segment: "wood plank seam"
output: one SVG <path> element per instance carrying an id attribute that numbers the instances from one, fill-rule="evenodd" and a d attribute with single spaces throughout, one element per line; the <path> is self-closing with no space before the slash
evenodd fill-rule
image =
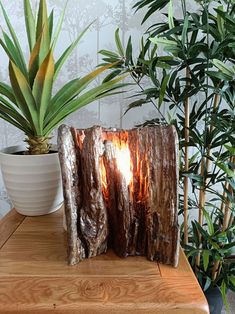
<path id="1" fill-rule="evenodd" d="M 21 225 L 24 221 L 26 217 L 25 215 L 23 218 L 22 216 L 22 219 L 16 227 L 16 228 L 13 229 L 11 233 L 10 232 L 7 238 L 6 236 L 6 238 L 0 246 L 0 249 L 2 249 L 7 242 L 16 231 Z M 11 211 L 14 210 L 13 208 Z"/>
<path id="2" fill-rule="evenodd" d="M 11 218 L 4 220 L 4 230 L 8 231 L 5 235 L 14 229 L 13 235 L 0 251 L 0 314 L 24 314 L 28 313 L 39 314 L 54 313 L 55 311 L 61 314 L 121 314 L 125 313 L 132 314 L 209 314 L 208 307 L 204 296 L 196 281 L 181 249 L 179 268 L 174 268 L 166 265 L 152 263 L 141 257 L 131 257 L 126 260 L 120 259 L 111 250 L 106 254 L 85 261 L 78 266 L 72 267 L 67 266 L 65 261 L 66 249 L 62 225 L 62 211 L 43 217 L 21 217 L 12 211 Z M 160 278 L 159 267 L 162 274 Z M 16 227 L 20 220 L 23 221 Z"/>

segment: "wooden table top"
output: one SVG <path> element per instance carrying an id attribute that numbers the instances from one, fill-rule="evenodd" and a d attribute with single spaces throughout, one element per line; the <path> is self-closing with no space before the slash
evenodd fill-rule
<path id="1" fill-rule="evenodd" d="M 182 251 L 180 255 L 180 261 L 177 269 L 148 261 L 143 257 L 129 257 L 125 259 L 119 258 L 111 251 L 104 255 L 86 260 L 75 266 L 67 266 L 66 261 L 66 244 L 62 223 L 62 210 L 46 216 L 36 217 L 24 217 L 13 210 L 0 221 L 0 313 L 31 313 L 35 314 L 39 313 L 84 314 L 107 313 L 113 314 L 137 313 L 185 314 L 189 313 L 200 314 L 209 312 L 206 300 Z"/>

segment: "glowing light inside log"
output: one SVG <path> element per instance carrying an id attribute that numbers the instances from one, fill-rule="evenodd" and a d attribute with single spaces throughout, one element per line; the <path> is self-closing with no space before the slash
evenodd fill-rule
<path id="1" fill-rule="evenodd" d="M 113 148 L 115 152 L 114 154 L 116 163 L 116 169 L 121 173 L 125 180 L 127 186 L 129 186 L 132 190 L 133 174 L 133 167 L 131 161 L 130 151 L 128 146 L 125 142 L 121 142 L 117 140 L 113 139 L 113 140 L 109 142 L 112 142 Z M 103 191 L 104 195 L 108 198 L 108 190 L 107 175 L 105 167 L 103 158 L 101 158 L 100 161 L 99 170 L 102 183 Z"/>
<path id="2" fill-rule="evenodd" d="M 107 179 L 106 170 L 104 164 L 103 159 L 104 158 L 100 159 L 100 164 L 99 169 L 102 183 L 103 191 L 106 195 L 108 186 L 107 183 Z"/>
<path id="3" fill-rule="evenodd" d="M 130 151 L 128 147 L 126 146 L 124 146 L 120 148 L 116 148 L 116 158 L 117 166 L 118 170 L 122 173 L 126 181 L 127 185 L 129 185 L 132 179 L 133 175 L 131 169 L 131 162 Z"/>

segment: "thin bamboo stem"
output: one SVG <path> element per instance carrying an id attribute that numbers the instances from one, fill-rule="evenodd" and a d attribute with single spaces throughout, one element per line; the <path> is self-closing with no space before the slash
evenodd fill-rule
<path id="1" fill-rule="evenodd" d="M 223 222 L 222 231 L 224 231 L 231 225 L 229 224 L 233 222 L 233 217 L 231 214 L 230 205 L 231 207 L 231 202 L 228 197 L 226 203 L 224 210 L 224 218 Z M 216 260 L 212 270 L 212 280 L 215 280 L 218 274 L 219 274 L 220 266 L 220 261 L 218 260 Z M 231 184 L 228 188 L 229 193 L 231 193 L 232 195 L 233 191 Z M 235 156 L 233 156 L 230 160 L 234 165 L 235 163 Z M 233 171 L 235 174 L 235 169 Z"/>
<path id="2" fill-rule="evenodd" d="M 203 186 L 201 190 L 200 189 L 199 198 L 199 211 L 198 222 L 202 227 L 203 221 L 203 209 L 205 205 L 205 198 L 206 194 L 205 189 L 205 180 L 203 180 Z M 206 159 L 202 158 L 201 163 L 201 177 L 204 178 L 205 166 L 205 160 Z"/>
<path id="3" fill-rule="evenodd" d="M 205 205 L 206 196 L 206 192 L 205 189 L 207 184 L 207 180 L 208 179 L 204 180 L 203 185 L 199 193 L 199 213 L 198 222 L 202 227 L 203 223 L 203 209 Z M 211 144 L 208 148 L 206 162 L 204 158 L 202 158 L 201 165 L 201 177 L 204 178 L 204 175 L 206 169 L 206 173 L 208 173 L 211 165 L 211 161 L 209 157 L 211 156 Z M 215 113 L 218 107 L 219 101 L 220 99 L 219 94 L 216 94 L 214 98 L 213 107 L 213 112 Z M 196 257 L 196 265 L 199 266 L 200 264 L 200 252 Z M 210 133 L 212 132 L 214 128 L 213 125 L 210 125 Z M 199 234 L 199 242 L 201 242 L 201 234 Z"/>
<path id="4" fill-rule="evenodd" d="M 190 118 L 189 101 L 189 97 L 187 97 L 184 104 L 185 110 L 185 123 L 184 128 L 185 142 L 185 146 L 184 165 L 184 169 L 186 173 L 189 169 L 189 147 L 188 149 L 189 137 Z M 184 179 L 184 244 L 188 244 L 188 201 L 189 185 L 189 181 L 187 176 L 185 176 Z M 186 88 L 188 88 L 190 84 L 191 83 L 187 80 L 190 78 L 190 70 L 188 66 L 186 68 L 186 77 L 187 79 L 186 84 Z"/>
<path id="5" fill-rule="evenodd" d="M 206 195 L 205 188 L 205 183 L 204 179 L 203 180 L 203 185 L 201 189 L 200 188 L 199 197 L 199 209 L 198 222 L 201 227 L 203 224 L 203 209 L 205 205 L 205 199 Z M 200 173 L 202 178 L 205 178 L 204 177 L 205 167 L 205 160 L 206 159 L 202 158 L 201 163 L 201 171 Z M 196 266 L 199 266 L 200 264 L 200 253 L 198 253 L 198 255 L 196 257 Z M 201 243 L 201 235 L 199 232 L 199 243 Z"/>
<path id="6" fill-rule="evenodd" d="M 215 94 L 213 105 L 213 113 L 215 113 L 218 107 L 218 106 L 220 99 L 219 94 Z M 211 165 L 211 161 L 210 158 L 208 158 L 206 160 L 206 169 L 208 173 Z M 209 145 L 207 154 L 208 156 L 209 157 L 211 156 L 211 145 Z M 210 125 L 210 133 L 214 130 L 214 126 L 212 125 Z"/>
<path id="7" fill-rule="evenodd" d="M 222 230 L 224 231 L 228 228 L 231 214 L 230 207 L 231 203 L 230 205 L 230 202 L 228 202 L 225 207 L 225 211 L 224 215 L 223 226 Z M 232 194 L 232 188 L 230 185 L 228 190 L 230 194 L 231 192 Z"/>
<path id="8" fill-rule="evenodd" d="M 202 154 L 201 165 L 201 170 L 200 172 L 202 180 L 203 180 L 201 188 L 199 192 L 199 211 L 198 222 L 201 227 L 203 224 L 203 210 L 205 206 L 206 192 L 206 188 L 205 169 L 206 171 L 208 170 L 207 166 L 207 162 L 204 156 L 205 152 L 204 150 Z M 209 18 L 208 16 L 209 6 L 205 7 L 205 9 L 207 17 L 207 45 L 209 48 Z M 204 140 L 204 144 L 205 146 L 206 138 L 206 127 L 208 112 L 208 108 L 206 103 L 205 129 Z M 196 257 L 196 266 L 200 266 L 200 252 Z M 201 235 L 199 232 L 199 248 L 201 245 Z M 207 69 L 209 69 L 209 60 L 207 57 Z M 206 89 L 206 99 L 208 99 L 208 89 Z M 209 77 L 207 74 L 207 85 L 209 85 Z"/>
<path id="9" fill-rule="evenodd" d="M 226 190 L 228 190 L 228 182 L 225 183 L 225 188 L 223 192 L 223 198 L 221 202 L 221 212 L 223 212 L 224 214 L 225 208 L 225 204 L 226 202 L 224 200 L 226 196 Z"/>
<path id="10" fill-rule="evenodd" d="M 231 202 L 228 197 L 227 202 L 225 208 L 224 214 L 223 227 L 223 231 L 224 231 L 229 227 L 229 223 L 231 215 L 231 212 L 230 208 L 231 206 Z M 229 185 L 228 190 L 230 194 L 233 194 L 233 189 L 231 185 Z M 230 160 L 234 165 L 235 163 L 235 156 L 233 156 Z M 233 169 L 233 173 L 235 174 L 235 169 Z"/>

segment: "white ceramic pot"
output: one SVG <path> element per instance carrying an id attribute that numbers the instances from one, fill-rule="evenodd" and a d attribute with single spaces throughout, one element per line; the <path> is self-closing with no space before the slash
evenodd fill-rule
<path id="1" fill-rule="evenodd" d="M 61 174 L 58 156 L 58 153 L 53 153 L 42 155 L 17 155 L 16 152 L 25 151 L 25 146 L 15 146 L 13 147 L 9 147 L 0 152 L 0 163 L 4 182 L 9 196 L 16 210 L 21 214 L 28 216 L 38 216 L 48 214 L 53 212 L 60 208 L 63 202 L 63 198 Z M 56 149 L 54 146 L 51 150 Z"/>

